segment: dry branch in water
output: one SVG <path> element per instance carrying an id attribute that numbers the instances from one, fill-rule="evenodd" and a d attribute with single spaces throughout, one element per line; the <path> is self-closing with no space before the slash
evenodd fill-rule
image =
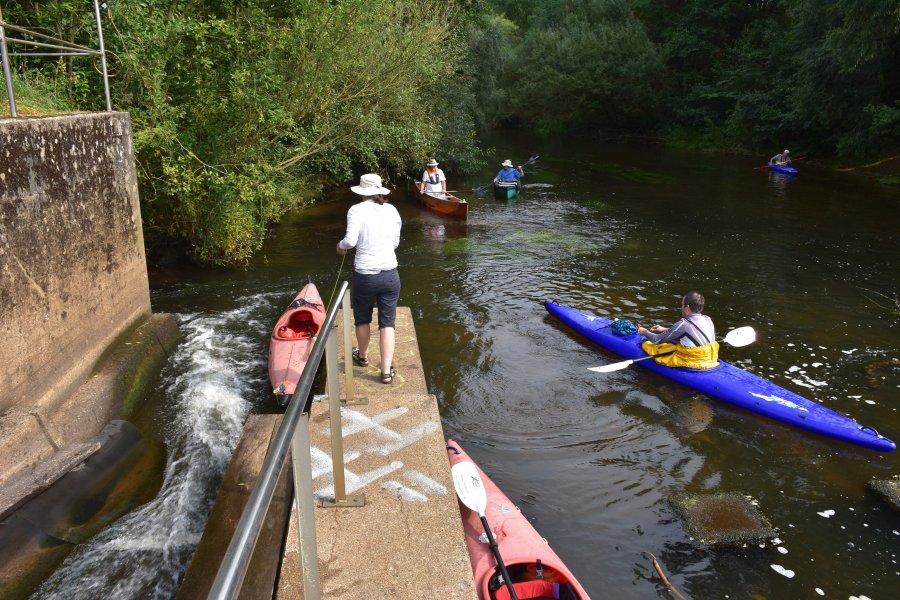
<path id="1" fill-rule="evenodd" d="M 666 576 L 660 564 L 654 554 L 648 551 L 644 551 L 642 554 L 651 558 L 656 571 L 667 587 L 678 600 L 687 600 L 673 585 Z"/>

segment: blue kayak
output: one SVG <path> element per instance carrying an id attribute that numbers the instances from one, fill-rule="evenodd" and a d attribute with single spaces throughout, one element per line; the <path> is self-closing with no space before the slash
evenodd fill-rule
<path id="1" fill-rule="evenodd" d="M 793 175 L 797 175 L 798 171 L 794 168 L 787 166 L 774 163 L 768 163 L 769 169 L 776 172 L 784 174 Z"/>
<path id="2" fill-rule="evenodd" d="M 841 415 L 758 376 L 722 361 L 718 366 L 708 370 L 666 367 L 650 359 L 637 364 L 714 398 L 800 428 L 881 452 L 895 451 L 896 444 L 870 427 L 863 426 L 852 419 Z M 606 349 L 629 360 L 648 356 L 640 346 L 644 338 L 637 334 L 622 336 L 615 334 L 608 326 L 612 320 L 548 301 L 544 304 L 549 313 L 580 334 Z"/>

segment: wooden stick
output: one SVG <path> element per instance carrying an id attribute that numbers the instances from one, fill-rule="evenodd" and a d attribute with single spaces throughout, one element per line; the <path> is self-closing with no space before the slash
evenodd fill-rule
<path id="1" fill-rule="evenodd" d="M 665 584 L 668 588 L 678 600 L 687 600 L 673 585 L 669 580 L 663 571 L 662 568 L 654 554 L 648 551 L 644 551 L 642 554 L 651 558 L 655 569 Z"/>

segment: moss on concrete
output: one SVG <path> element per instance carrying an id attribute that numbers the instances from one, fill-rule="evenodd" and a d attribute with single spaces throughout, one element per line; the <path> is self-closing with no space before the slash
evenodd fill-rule
<path id="1" fill-rule="evenodd" d="M 894 476 L 893 478 L 885 480 L 872 479 L 867 483 L 867 487 L 878 495 L 896 511 L 900 511 L 900 478 Z"/>
<path id="2" fill-rule="evenodd" d="M 757 508 L 751 498 L 740 493 L 723 493 L 704 495 L 678 493 L 669 498 L 670 503 L 695 540 L 709 545 L 741 546 L 746 544 L 763 542 L 777 536 L 777 532 Z"/>

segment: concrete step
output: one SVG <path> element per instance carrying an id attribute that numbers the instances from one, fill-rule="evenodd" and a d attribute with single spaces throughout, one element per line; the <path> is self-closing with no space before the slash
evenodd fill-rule
<path id="1" fill-rule="evenodd" d="M 369 394 L 369 405 L 341 408 L 347 497 L 364 497 L 364 507 L 317 507 L 315 517 L 322 597 L 336 600 L 435 597 L 471 600 L 477 597 L 462 528 L 458 503 L 452 482 L 435 396 L 426 394 Z M 328 403 L 315 403 L 311 412 L 310 431 L 313 461 L 313 491 L 318 500 L 334 500 Z M 302 599 L 296 515 L 292 515 L 277 593 L 278 600 Z"/>

